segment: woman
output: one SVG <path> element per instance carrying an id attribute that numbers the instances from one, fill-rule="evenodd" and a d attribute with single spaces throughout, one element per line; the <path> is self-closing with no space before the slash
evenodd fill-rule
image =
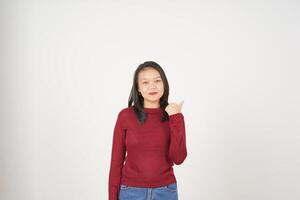
<path id="1" fill-rule="evenodd" d="M 164 72 L 160 65 L 152 61 L 148 61 L 139 65 L 134 74 L 133 83 L 127 108 L 122 109 L 118 114 L 117 120 L 114 129 L 109 177 L 109 200 L 178 200 L 177 182 L 173 170 L 174 163 L 178 165 L 184 161 L 187 155 L 185 128 L 184 118 L 181 109 L 183 102 L 179 103 L 168 103 L 169 89 L 168 81 Z"/>

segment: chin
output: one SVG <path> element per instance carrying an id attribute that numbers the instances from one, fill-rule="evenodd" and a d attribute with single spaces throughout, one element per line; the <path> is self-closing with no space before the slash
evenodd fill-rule
<path id="1" fill-rule="evenodd" d="M 149 99 L 148 97 L 148 101 L 155 102 L 160 100 L 160 98 L 155 98 L 157 97 L 153 98 L 150 97 Z"/>

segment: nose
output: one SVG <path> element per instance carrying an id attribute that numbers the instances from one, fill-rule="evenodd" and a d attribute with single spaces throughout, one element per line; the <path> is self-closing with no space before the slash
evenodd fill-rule
<path id="1" fill-rule="evenodd" d="M 150 88 L 156 88 L 156 84 L 155 83 L 151 83 L 150 86 Z"/>

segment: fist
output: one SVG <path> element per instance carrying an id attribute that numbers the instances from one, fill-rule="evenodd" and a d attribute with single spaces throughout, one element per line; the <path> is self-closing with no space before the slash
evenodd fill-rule
<path id="1" fill-rule="evenodd" d="M 165 110 L 168 114 L 169 116 L 177 113 L 180 113 L 181 111 L 182 106 L 184 101 L 181 101 L 179 104 L 175 103 L 170 103 L 165 109 Z"/>

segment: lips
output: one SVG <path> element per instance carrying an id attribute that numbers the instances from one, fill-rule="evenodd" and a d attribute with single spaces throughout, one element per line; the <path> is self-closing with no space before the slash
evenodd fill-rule
<path id="1" fill-rule="evenodd" d="M 150 95 L 154 95 L 158 93 L 156 92 L 152 92 L 148 93 Z"/>

